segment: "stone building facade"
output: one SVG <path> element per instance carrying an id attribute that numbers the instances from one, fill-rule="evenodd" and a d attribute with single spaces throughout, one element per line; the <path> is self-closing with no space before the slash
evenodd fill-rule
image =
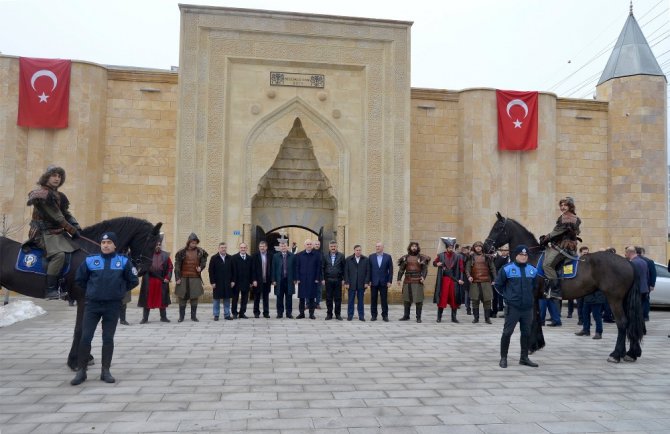
<path id="1" fill-rule="evenodd" d="M 377 240 L 385 241 L 388 253 L 400 257 L 410 240 L 419 240 L 425 253 L 433 255 L 439 236 L 453 236 L 468 244 L 486 237 L 498 211 L 523 223 L 537 235 L 550 231 L 557 216 L 557 200 L 565 195 L 575 197 L 585 243 L 593 249 L 630 244 L 646 245 L 648 254 L 662 263 L 666 256 L 667 209 L 666 120 L 665 77 L 643 74 L 610 78 L 598 86 L 596 100 L 564 99 L 550 93 L 539 94 L 539 147 L 533 152 L 498 152 L 495 89 L 410 89 L 410 22 L 406 22 L 223 8 L 182 6 L 180 72 L 111 67 L 82 62 L 73 62 L 70 107 L 70 127 L 59 131 L 17 127 L 18 58 L 0 55 L 0 210 L 13 225 L 30 219 L 25 197 L 46 166 L 53 163 L 65 166 L 69 176 L 63 189 L 71 197 L 74 213 L 84 225 L 126 214 L 165 224 L 168 248 L 175 252 L 194 230 L 207 250 L 214 252 L 219 241 L 255 243 L 265 233 L 286 226 L 298 226 L 340 241 L 341 250 L 349 254 L 357 243 L 371 253 Z M 273 84 L 272 73 L 283 72 L 292 86 Z M 305 77 L 316 77 L 316 85 L 304 82 Z M 26 236 L 26 229 L 12 236 L 18 239 Z"/>

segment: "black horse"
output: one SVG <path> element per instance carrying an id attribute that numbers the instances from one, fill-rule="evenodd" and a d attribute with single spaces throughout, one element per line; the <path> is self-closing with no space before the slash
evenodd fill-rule
<path id="1" fill-rule="evenodd" d="M 627 259 L 609 252 L 595 252 L 581 257 L 578 266 L 578 272 L 576 278 L 561 280 L 562 296 L 567 299 L 577 299 L 600 289 L 605 294 L 615 316 L 618 332 L 616 345 L 608 360 L 612 362 L 619 362 L 622 358 L 626 361 L 634 361 L 641 356 L 641 343 L 644 333 L 644 324 L 638 286 L 634 268 Z M 518 222 L 512 219 L 503 217 L 498 211 L 496 220 L 486 240 L 484 248 L 491 253 L 504 244 L 509 244 L 510 251 L 520 244 L 528 245 L 530 252 L 529 261 L 536 266 L 541 252 L 539 244 L 534 235 Z M 535 349 L 543 348 L 544 342 L 538 314 L 531 330 L 531 341 L 535 343 Z M 542 284 L 540 284 L 536 293 L 536 312 L 539 297 L 543 296 Z M 626 352 L 626 336 L 630 344 L 628 352 Z"/>
<path id="2" fill-rule="evenodd" d="M 104 221 L 83 229 L 81 233 L 83 237 L 74 240 L 80 249 L 73 253 L 69 272 L 65 275 L 62 287 L 68 291 L 72 299 L 77 301 L 77 312 L 73 340 L 67 363 L 71 369 L 76 370 L 78 347 L 82 331 L 85 292 L 75 284 L 74 279 L 76 271 L 87 255 L 100 252 L 100 245 L 91 241 L 98 240 L 104 232 L 112 231 L 117 234 L 119 242 L 118 251 L 127 251 L 133 263 L 138 270 L 139 275 L 143 274 L 150 268 L 154 248 L 159 238 L 159 232 L 162 222 L 154 225 L 145 220 L 129 217 L 121 217 Z M 14 270 L 21 244 L 8 238 L 0 237 L 0 287 L 5 287 L 12 291 L 34 298 L 44 298 L 46 285 L 45 276 Z"/>

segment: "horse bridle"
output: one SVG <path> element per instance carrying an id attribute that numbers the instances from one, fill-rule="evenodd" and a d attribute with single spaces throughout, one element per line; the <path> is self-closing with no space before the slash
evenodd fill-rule
<path id="1" fill-rule="evenodd" d="M 485 240 L 485 244 L 490 244 L 495 252 L 497 248 L 495 241 L 497 240 L 487 237 Z M 508 219 L 505 217 L 503 221 L 502 228 L 497 233 L 497 235 L 501 233 L 506 233 L 505 230 L 506 224 Z"/>

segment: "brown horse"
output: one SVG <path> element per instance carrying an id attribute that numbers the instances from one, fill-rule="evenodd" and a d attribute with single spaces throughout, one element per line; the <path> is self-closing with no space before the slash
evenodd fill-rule
<path id="1" fill-rule="evenodd" d="M 644 327 L 639 290 L 634 268 L 627 259 L 609 252 L 596 252 L 581 257 L 576 278 L 561 280 L 562 296 L 567 299 L 577 299 L 600 289 L 606 296 L 615 318 L 618 331 L 616 346 L 607 361 L 619 362 L 622 358 L 626 361 L 634 361 L 641 356 L 641 343 L 644 333 Z M 508 244 L 512 251 L 518 244 L 524 244 L 529 247 L 530 253 L 529 262 L 536 266 L 541 252 L 541 248 L 535 236 L 516 220 L 503 217 L 498 211 L 496 220 L 483 246 L 487 252 L 491 253 L 504 244 Z M 535 320 L 531 332 L 531 342 L 537 350 L 545 346 L 538 314 Z M 543 296 L 543 279 L 535 295 L 537 312 L 537 300 Z M 628 338 L 630 346 L 626 353 L 626 337 Z"/>
<path id="2" fill-rule="evenodd" d="M 159 237 L 159 231 L 162 223 L 154 225 L 145 220 L 129 217 L 122 217 L 104 221 L 81 230 L 82 236 L 90 240 L 98 240 L 104 232 L 112 231 L 117 234 L 119 242 L 116 250 L 121 251 L 128 250 L 128 254 L 141 276 L 150 268 L 154 248 Z M 46 285 L 46 279 L 44 275 L 14 270 L 21 243 L 0 236 L 0 287 L 5 287 L 12 291 L 34 298 L 44 298 Z M 99 245 L 83 238 L 79 238 L 75 241 L 79 248 L 73 255 L 70 268 L 61 286 L 68 291 L 71 298 L 77 301 L 77 313 L 72 344 L 67 363 L 71 369 L 76 370 L 77 366 L 77 353 L 82 331 L 83 314 L 85 303 L 85 290 L 77 286 L 74 281 L 76 270 L 89 253 L 100 253 Z"/>

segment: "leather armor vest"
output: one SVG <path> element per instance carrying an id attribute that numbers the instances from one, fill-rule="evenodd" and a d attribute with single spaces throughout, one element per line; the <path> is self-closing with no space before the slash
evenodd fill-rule
<path id="1" fill-rule="evenodd" d="M 405 275 L 403 283 L 407 284 L 416 283 L 421 283 L 421 276 L 422 266 L 420 262 L 419 263 L 420 256 L 408 255 L 406 261 Z"/>
<path id="2" fill-rule="evenodd" d="M 198 249 L 190 250 L 187 249 L 182 263 L 180 272 L 182 277 L 194 278 L 200 277 L 200 275 L 195 268 L 199 266 Z"/>
<path id="3" fill-rule="evenodd" d="M 491 282 L 490 272 L 489 267 L 486 260 L 486 256 L 482 254 L 483 255 L 473 255 L 473 261 L 472 272 L 473 282 Z"/>

